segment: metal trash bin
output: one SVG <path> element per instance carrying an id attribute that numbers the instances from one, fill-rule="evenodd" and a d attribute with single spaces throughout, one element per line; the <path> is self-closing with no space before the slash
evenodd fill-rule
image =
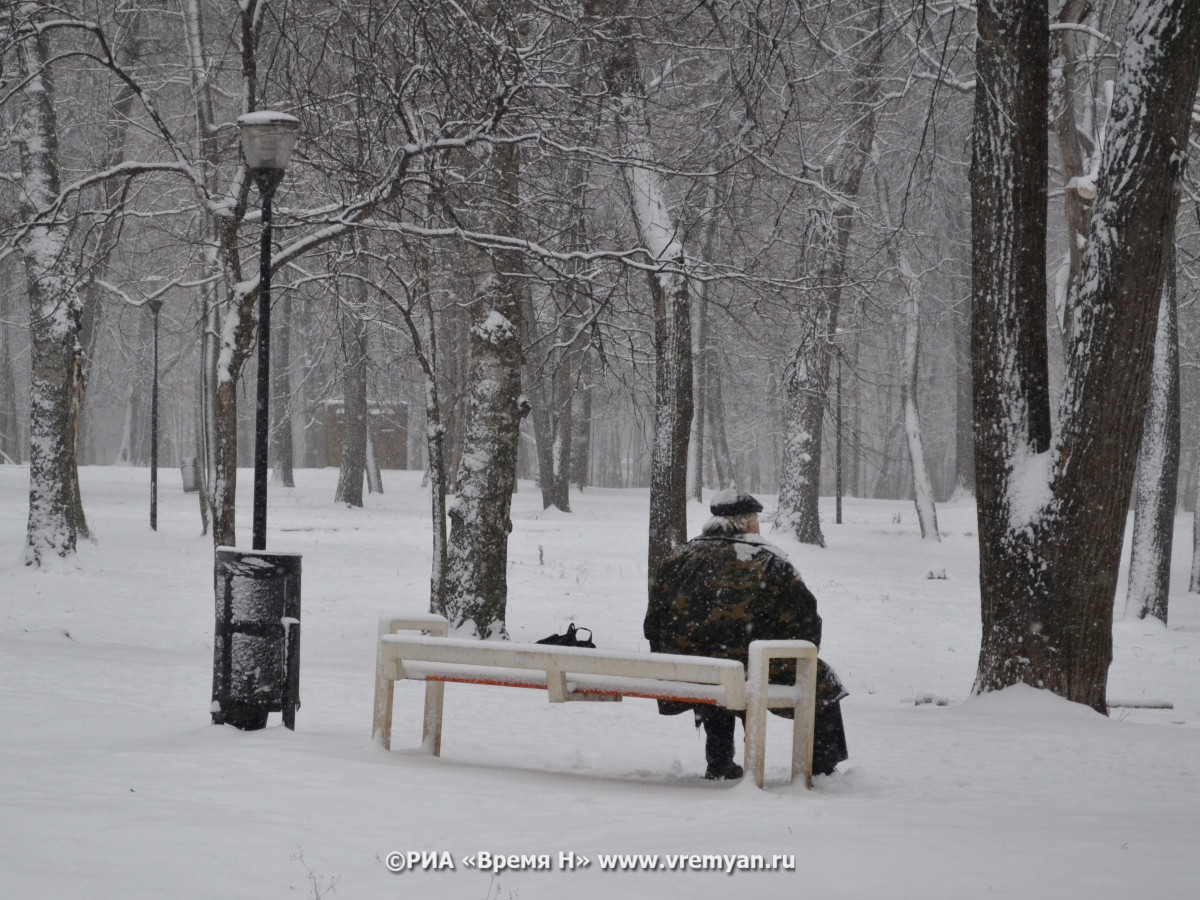
<path id="1" fill-rule="evenodd" d="M 197 457 L 183 457 L 180 467 L 184 493 L 193 493 L 199 491 L 199 485 L 197 473 Z"/>
<path id="2" fill-rule="evenodd" d="M 295 711 L 299 706 L 299 671 L 301 555 L 225 548 L 216 549 L 215 574 L 216 625 L 215 630 L 212 703 L 210 709 L 214 724 L 228 724 L 247 731 L 264 728 L 269 712 L 282 711 L 284 725 L 294 731 Z"/>

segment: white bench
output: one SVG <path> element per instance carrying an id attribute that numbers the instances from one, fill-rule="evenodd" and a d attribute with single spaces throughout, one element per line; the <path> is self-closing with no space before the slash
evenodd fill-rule
<path id="1" fill-rule="evenodd" d="M 372 736 L 390 750 L 394 681 L 406 679 L 425 681 L 423 745 L 433 756 L 440 756 L 445 682 L 456 682 L 545 689 L 551 703 L 588 700 L 621 700 L 624 696 L 715 704 L 731 710 L 745 710 L 745 767 L 760 789 L 764 783 L 765 746 L 767 709 L 794 709 L 791 778 L 802 772 L 807 787 L 811 787 L 817 648 L 808 641 L 753 641 L 749 648 L 749 666 L 730 660 L 659 653 L 634 653 L 551 645 L 450 638 L 446 618 L 432 614 L 380 619 Z M 772 659 L 796 659 L 797 669 L 796 685 L 769 685 L 768 668 Z"/>

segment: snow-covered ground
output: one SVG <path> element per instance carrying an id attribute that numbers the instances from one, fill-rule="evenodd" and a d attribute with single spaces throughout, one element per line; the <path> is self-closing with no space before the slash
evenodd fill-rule
<path id="1" fill-rule="evenodd" d="M 972 505 L 941 506 L 942 544 L 920 541 L 911 504 L 849 499 L 843 527 L 826 515 L 827 550 L 780 541 L 819 599 L 825 627 L 822 651 L 852 691 L 844 706 L 851 759 L 811 791 L 786 783 L 788 722 L 769 723 L 768 790 L 703 781 L 703 745 L 686 717 L 659 717 L 650 701 L 550 706 L 543 692 L 449 685 L 442 759 L 419 752 L 420 685 L 398 684 L 393 753 L 370 742 L 376 618 L 385 613 L 425 611 L 429 571 L 428 501 L 416 472 L 385 472 L 386 495 L 371 495 L 362 511 L 333 505 L 336 470 L 297 470 L 294 491 L 272 486 L 268 547 L 303 553 L 302 707 L 294 734 L 277 724 L 249 734 L 209 724 L 213 614 L 211 541 L 200 535 L 195 495 L 183 495 L 176 473 L 164 471 L 157 534 L 148 529 L 148 472 L 132 468 L 86 468 L 82 473 L 85 507 L 97 538 L 59 571 L 39 574 L 21 566 L 28 469 L 0 465 L 0 897 L 25 898 L 461 898 L 465 900 L 749 897 L 890 898 L 1176 898 L 1195 895 L 1200 870 L 1200 599 L 1186 592 L 1191 518 L 1179 518 L 1170 628 L 1117 616 L 1109 696 L 1114 701 L 1170 701 L 1173 710 L 1117 709 L 1111 719 L 1029 688 L 969 699 L 978 645 L 977 556 Z M 521 483 L 510 544 L 509 627 L 515 639 L 535 639 L 578 622 L 606 649 L 647 649 L 640 630 L 645 601 L 646 491 L 590 490 L 572 498 L 574 513 L 543 512 L 533 486 Z M 795 855 L 795 870 L 721 872 L 603 868 L 599 857 L 612 854 L 681 855 Z M 478 852 L 550 857 L 551 870 L 484 872 L 464 861 Z M 392 874 L 385 864 L 390 852 L 447 852 L 456 868 Z M 243 545 L 249 546 L 249 471 L 239 501 Z M 559 853 L 587 857 L 590 865 L 562 868 Z M 707 516 L 703 506 L 691 504 L 692 534 Z"/>

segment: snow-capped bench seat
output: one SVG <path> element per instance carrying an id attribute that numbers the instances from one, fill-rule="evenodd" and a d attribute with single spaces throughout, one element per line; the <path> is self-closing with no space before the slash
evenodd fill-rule
<path id="1" fill-rule="evenodd" d="M 790 708 L 794 709 L 791 778 L 802 772 L 810 789 L 817 654 L 816 646 L 806 641 L 752 641 L 749 650 L 749 676 L 740 661 L 659 653 L 635 653 L 537 644 L 450 638 L 446 619 L 434 614 L 380 619 L 372 736 L 390 750 L 394 682 L 403 679 L 425 681 L 423 744 L 434 756 L 440 755 L 444 683 L 453 682 L 545 689 L 551 703 L 590 700 L 621 700 L 624 696 L 714 704 L 733 710 L 745 710 L 746 768 L 760 788 L 764 783 L 765 742 L 767 709 Z M 766 677 L 771 659 L 794 659 L 797 663 L 796 685 L 770 685 Z"/>

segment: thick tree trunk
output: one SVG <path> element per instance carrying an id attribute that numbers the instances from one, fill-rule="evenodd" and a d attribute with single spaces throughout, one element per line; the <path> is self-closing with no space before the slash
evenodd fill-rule
<path id="1" fill-rule="evenodd" d="M 516 252 L 497 253 L 494 262 L 496 273 L 485 282 L 474 301 L 474 324 L 471 330 L 466 431 L 457 482 L 457 496 L 449 511 L 451 525 L 444 613 L 455 631 L 485 638 L 506 638 L 507 570 L 507 540 L 512 528 L 510 517 L 511 498 L 515 485 L 520 420 L 525 411 L 521 403 L 520 293 L 523 289 L 523 262 Z M 520 147 L 510 144 L 495 147 L 498 182 L 495 233 L 515 236 L 521 232 L 515 217 L 519 204 Z"/>
<path id="2" fill-rule="evenodd" d="M 1112 612 L 1124 527 L 1149 385 L 1154 331 L 1177 208 L 1183 160 L 1177 148 L 1186 146 L 1200 65 L 1200 0 L 1145 0 L 1132 4 L 1098 184 L 1098 194 L 1073 307 L 1076 323 L 1059 418 L 1062 429 L 1052 445 L 1045 358 L 1044 281 L 1046 143 L 1047 13 L 1044 0 L 1012 4 L 988 0 L 979 4 L 975 138 L 972 176 L 975 300 L 975 392 L 983 635 L 975 691 L 988 691 L 1024 681 L 1106 712 L 1106 680 L 1112 653 Z"/>
<path id="3" fill-rule="evenodd" d="M 1138 455 L 1134 500 L 1134 516 L 1126 609 L 1141 618 L 1151 616 L 1167 624 L 1168 620 L 1171 563 L 1180 455 L 1180 384 L 1176 288 L 1174 254 L 1172 250 L 1164 283 L 1156 333 L 1150 393 Z"/>
<path id="4" fill-rule="evenodd" d="M 1046 0 L 1025 0 L 1019 3 L 984 0 L 979 4 L 972 188 L 973 279 L 972 340 L 975 452 L 983 635 L 975 691 L 992 690 L 1022 681 L 1049 687 L 1043 679 L 1052 670 L 1055 647 L 1041 635 L 1042 600 L 1048 589 L 1043 568 L 1030 562 L 1042 554 L 1026 526 L 1030 512 L 1013 506 L 1030 501 L 1011 490 L 1021 481 L 1016 466 L 1035 466 L 1050 448 L 1050 415 L 1046 349 L 1045 248 L 1046 118 L 1048 55 Z"/>
<path id="5" fill-rule="evenodd" d="M 687 279 L 681 275 L 671 277 L 655 276 L 655 426 L 651 468 L 650 507 L 650 540 L 648 556 L 648 573 L 652 579 L 662 562 L 681 544 L 687 541 L 686 482 L 688 446 L 693 411 L 690 318 Z M 681 256 L 676 263 L 682 267 L 683 260 Z"/>
<path id="6" fill-rule="evenodd" d="M 18 245 L 27 278 L 31 329 L 30 498 L 24 562 L 38 568 L 75 552 L 77 538 L 89 536 L 80 497 L 76 459 L 77 424 L 82 393 L 79 381 L 82 365 L 79 341 L 82 309 L 66 228 L 49 224 L 33 226 Z M 54 87 L 47 66 L 50 54 L 44 32 L 17 47 L 20 73 L 27 81 L 16 136 L 20 151 L 24 190 L 22 194 L 23 213 L 31 220 L 50 205 L 60 192 L 59 150 Z"/>

